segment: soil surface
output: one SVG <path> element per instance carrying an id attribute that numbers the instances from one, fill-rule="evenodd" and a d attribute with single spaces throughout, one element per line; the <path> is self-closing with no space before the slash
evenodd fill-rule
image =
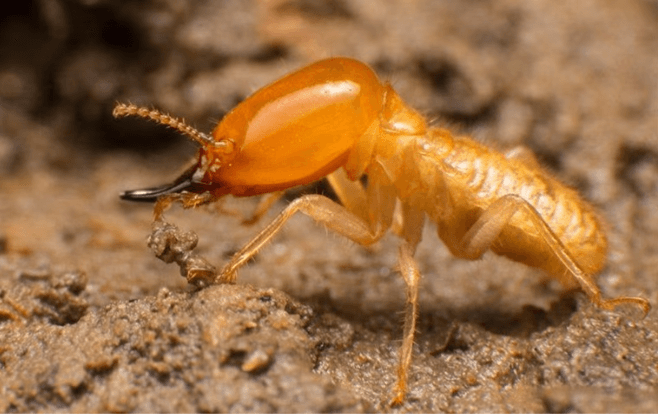
<path id="1" fill-rule="evenodd" d="M 402 332 L 404 284 L 395 269 L 398 240 L 393 234 L 367 250 L 329 233 L 305 217 L 294 217 L 279 235 L 239 272 L 238 284 L 197 289 L 188 285 L 175 264 L 168 265 L 155 258 L 145 242 L 151 231 L 152 206 L 119 200 L 120 191 L 170 182 L 187 166 L 196 149 L 186 138 L 144 120 L 111 118 L 115 101 L 155 107 L 185 119 L 205 132 L 252 91 L 311 61 L 330 56 L 351 56 L 366 62 L 429 120 L 500 148 L 524 145 L 535 151 L 541 163 L 598 207 L 608 223 L 609 263 L 597 280 L 605 296 L 641 296 L 658 304 L 658 1 L 642 0 L 557 2 L 549 0 L 417 1 L 367 0 L 173 1 L 43 0 L 4 5 L 0 26 L 0 411 L 363 411 L 658 412 L 658 311 L 652 310 L 644 320 L 632 307 L 607 312 L 593 307 L 582 293 L 565 291 L 539 271 L 490 254 L 475 263 L 452 258 L 430 222 L 416 256 L 422 273 L 419 323 L 406 403 L 398 407 L 388 407 Z M 228 198 L 222 208 L 235 213 L 219 213 L 212 207 L 185 211 L 175 206 L 167 215 L 168 221 L 200 238 L 195 252 L 219 267 L 293 198 L 304 192 L 331 192 L 323 182 L 291 192 L 254 226 L 239 224 L 255 207 L 258 200 Z"/>

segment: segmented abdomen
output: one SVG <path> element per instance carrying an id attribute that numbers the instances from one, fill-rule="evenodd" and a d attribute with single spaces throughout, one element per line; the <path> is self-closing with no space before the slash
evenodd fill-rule
<path id="1" fill-rule="evenodd" d="M 604 264 L 607 243 L 600 219 L 592 207 L 573 190 L 562 184 L 532 162 L 511 158 L 472 141 L 455 138 L 451 150 L 433 161 L 442 164 L 436 168 L 442 172 L 443 185 L 449 194 L 445 205 L 434 205 L 436 209 L 451 209 L 450 213 L 445 215 L 438 211 L 428 213 L 436 218 L 439 226 L 439 234 L 449 247 L 457 242 L 485 209 L 498 199 L 509 194 L 519 195 L 534 208 L 585 271 L 592 273 L 599 271 Z M 543 268 L 553 274 L 561 265 L 539 237 L 537 230 L 524 214 L 515 214 L 492 247 L 493 251 L 530 265 Z"/>

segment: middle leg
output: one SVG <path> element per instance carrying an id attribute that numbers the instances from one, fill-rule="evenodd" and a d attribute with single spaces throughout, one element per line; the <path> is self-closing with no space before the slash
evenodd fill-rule
<path id="1" fill-rule="evenodd" d="M 393 390 L 393 397 L 390 404 L 394 406 L 403 403 L 406 395 L 408 374 L 411 364 L 418 312 L 418 302 L 420 275 L 414 256 L 417 246 L 421 239 L 424 220 L 424 212 L 406 205 L 402 205 L 402 226 L 400 234 L 403 240 L 399 250 L 398 261 L 399 269 L 406 286 L 406 304 L 402 343 L 399 353 L 399 361 L 397 371 L 397 381 Z"/>

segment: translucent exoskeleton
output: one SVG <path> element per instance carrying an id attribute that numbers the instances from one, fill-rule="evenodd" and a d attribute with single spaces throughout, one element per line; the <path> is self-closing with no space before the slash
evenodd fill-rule
<path id="1" fill-rule="evenodd" d="M 414 339 L 420 273 L 414 258 L 426 217 L 436 224 L 439 236 L 455 257 L 478 260 L 486 250 L 543 270 L 570 288 L 579 287 L 599 308 L 610 309 L 623 304 L 636 305 L 646 314 L 651 307 L 647 300 L 637 297 L 603 298 L 593 276 L 605 266 L 607 242 L 601 218 L 589 203 L 543 170 L 529 150 L 520 147 L 501 154 L 467 137 L 454 136 L 446 129 L 429 127 L 422 115 L 406 105 L 388 83 L 382 83 L 367 65 L 349 58 L 332 58 L 309 65 L 257 91 L 226 115 L 209 136 L 162 112 L 118 103 L 113 115 L 144 117 L 180 130 L 201 146 L 195 163 L 172 184 L 150 189 L 124 192 L 123 199 L 155 201 L 156 221 L 170 204 L 177 201 L 187 208 L 215 201 L 225 195 L 246 196 L 277 194 L 289 188 L 326 177 L 340 199 L 341 205 L 321 195 L 306 195 L 294 200 L 223 267 L 212 282 L 233 283 L 238 269 L 263 247 L 296 212 L 302 212 L 327 228 L 363 246 L 373 244 L 393 228 L 401 240 L 397 261 L 407 289 L 407 311 L 392 404 L 404 402 Z M 269 197 L 257 214 L 261 214 L 277 197 Z M 369 177 L 367 187 L 358 179 L 365 174 Z"/>

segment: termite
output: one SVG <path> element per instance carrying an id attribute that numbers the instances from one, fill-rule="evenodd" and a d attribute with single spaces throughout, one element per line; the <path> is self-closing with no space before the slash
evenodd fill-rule
<path id="1" fill-rule="evenodd" d="M 479 259 L 487 250 L 544 271 L 570 288 L 580 288 L 597 307 L 609 310 L 624 304 L 636 305 L 646 314 L 651 309 L 648 300 L 638 297 L 603 298 L 594 278 L 606 263 L 607 240 L 601 217 L 591 205 L 540 167 L 531 151 L 520 146 L 502 154 L 465 136 L 454 136 L 445 128 L 429 127 L 423 116 L 405 104 L 389 83 L 383 83 L 366 64 L 347 58 L 331 58 L 306 66 L 255 92 L 227 114 L 208 136 L 178 119 L 151 109 L 118 103 L 113 112 L 115 117 L 138 116 L 176 129 L 201 145 L 195 162 L 174 183 L 155 188 L 123 192 L 122 199 L 155 201 L 154 216 L 159 221 L 167 207 L 176 201 L 189 208 L 219 200 L 223 195 L 250 196 L 279 192 L 327 177 L 341 204 L 321 195 L 304 195 L 291 202 L 277 217 L 239 251 L 214 278 L 213 283 L 234 283 L 237 271 L 268 242 L 294 213 L 299 212 L 362 246 L 372 245 L 392 229 L 401 239 L 398 255 L 399 270 L 406 284 L 407 302 L 403 332 L 392 404 L 404 402 L 418 310 L 419 270 L 414 258 L 426 216 L 437 225 L 438 235 L 455 257 L 472 260 Z M 364 174 L 368 177 L 366 186 L 359 180 Z"/>

